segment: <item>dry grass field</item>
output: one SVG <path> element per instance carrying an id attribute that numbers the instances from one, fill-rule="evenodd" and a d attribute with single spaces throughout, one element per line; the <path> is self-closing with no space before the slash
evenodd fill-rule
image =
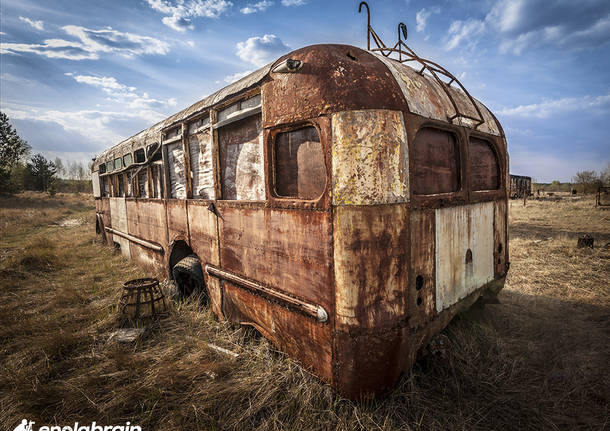
<path id="1" fill-rule="evenodd" d="M 108 341 L 109 335 L 121 325 L 117 306 L 123 281 L 151 274 L 125 260 L 95 237 L 93 200 L 85 195 L 59 195 L 53 198 L 35 194 L 24 194 L 0 200 L 0 429 L 13 429 L 24 417 L 41 424 L 124 424 L 127 420 L 145 430 L 206 429 L 285 430 L 466 429 L 496 430 L 561 429 L 599 430 L 608 428 L 610 375 L 610 211 L 596 210 L 593 197 L 567 198 L 557 202 L 529 200 L 526 207 L 519 201 L 510 202 L 510 276 L 500 296 L 501 303 L 460 314 L 445 331 L 452 344 L 445 356 L 423 358 L 387 398 L 358 403 L 341 398 L 252 331 L 217 321 L 195 301 L 172 305 L 168 315 L 148 325 L 139 342 L 125 345 Z M 576 249 L 576 235 L 591 232 L 595 238 L 594 249 Z M 236 359 L 210 347 L 210 343 L 240 353 Z"/>

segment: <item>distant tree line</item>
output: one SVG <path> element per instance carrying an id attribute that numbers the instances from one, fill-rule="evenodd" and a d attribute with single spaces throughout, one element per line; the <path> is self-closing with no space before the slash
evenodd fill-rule
<path id="1" fill-rule="evenodd" d="M 33 190 L 46 192 L 53 196 L 56 192 L 87 192 L 91 190 L 90 167 L 78 162 L 63 162 L 59 157 L 53 161 L 47 160 L 42 154 L 36 154 L 30 157 L 31 148 L 26 141 L 21 138 L 10 123 L 7 115 L 0 111 L 0 194 L 10 194 L 25 190 Z"/>

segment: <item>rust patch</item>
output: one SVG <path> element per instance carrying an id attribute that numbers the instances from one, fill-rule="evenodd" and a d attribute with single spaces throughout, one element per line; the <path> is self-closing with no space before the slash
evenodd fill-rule
<path id="1" fill-rule="evenodd" d="M 354 328 L 386 328 L 392 326 L 405 317 L 406 308 L 405 304 L 408 282 L 408 260 L 407 256 L 408 238 L 408 208 L 403 204 L 378 206 L 342 206 L 334 208 L 333 226 L 336 294 L 336 328 L 343 330 Z"/>

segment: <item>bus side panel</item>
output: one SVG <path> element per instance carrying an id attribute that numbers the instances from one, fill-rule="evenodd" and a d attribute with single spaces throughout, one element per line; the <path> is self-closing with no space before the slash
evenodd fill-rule
<path id="1" fill-rule="evenodd" d="M 494 273 L 495 277 L 500 277 L 506 274 L 507 269 L 506 264 L 508 260 L 507 233 L 506 223 L 507 209 L 507 200 L 499 200 L 494 202 Z"/>
<path id="2" fill-rule="evenodd" d="M 295 358 L 308 369 L 326 381 L 331 382 L 332 370 L 331 361 L 332 357 L 331 338 L 332 325 L 328 323 L 320 323 L 308 316 L 289 310 L 228 282 L 224 282 L 224 311 L 227 318 L 232 321 L 251 325 L 258 329 L 264 336 L 270 340 L 282 351 Z"/>
<path id="3" fill-rule="evenodd" d="M 167 202 L 167 211 L 168 237 L 168 242 L 171 246 L 172 242 L 178 240 L 183 240 L 188 242 L 187 206 L 186 200 L 182 199 L 169 199 Z M 172 251 L 169 249 L 168 253 Z"/>
<path id="4" fill-rule="evenodd" d="M 324 307 L 327 311 L 333 309 L 332 268 L 332 233 L 329 212 L 277 209 L 260 207 L 256 208 L 236 207 L 228 206 L 218 201 L 220 231 L 221 261 L 221 269 L 241 275 Z"/>
<path id="5" fill-rule="evenodd" d="M 435 214 L 434 210 L 415 209 L 411 211 L 410 220 L 411 254 L 411 269 L 408 296 L 407 312 L 409 316 L 410 327 L 421 327 L 436 315 L 435 306 Z"/>
<path id="6" fill-rule="evenodd" d="M 217 217 L 208 208 L 209 202 L 188 200 L 188 213 L 190 236 L 189 243 L 195 254 L 197 254 L 204 268 L 207 263 L 217 266 L 220 265 L 219 260 L 219 256 L 217 234 Z M 222 317 L 221 300 L 221 289 L 219 279 L 209 276 L 204 271 L 204 275 L 212 309 L 217 316 Z"/>
<path id="7" fill-rule="evenodd" d="M 395 205 L 357 206 L 342 206 L 334 207 L 334 248 L 336 291 L 336 327 L 338 331 L 345 331 L 353 327 L 370 329 L 381 331 L 393 326 L 400 320 L 405 318 L 405 301 L 408 282 L 408 209 L 404 203 Z"/>
<path id="8" fill-rule="evenodd" d="M 127 217 L 129 234 L 142 239 L 159 244 L 167 251 L 168 247 L 166 223 L 166 212 L 164 201 L 160 200 L 151 200 L 147 199 L 139 200 L 130 200 L 126 201 L 127 209 Z M 164 255 L 134 243 L 131 246 L 132 257 L 143 264 L 150 265 L 162 269 L 164 264 Z"/>

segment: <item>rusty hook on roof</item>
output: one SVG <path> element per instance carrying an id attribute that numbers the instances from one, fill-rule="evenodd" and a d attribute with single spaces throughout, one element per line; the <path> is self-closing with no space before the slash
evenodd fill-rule
<path id="1" fill-rule="evenodd" d="M 397 44 L 399 57 L 399 61 L 402 61 L 402 50 L 401 45 L 404 44 L 404 43 L 401 36 L 401 29 L 402 31 L 402 36 L 403 34 L 406 41 L 407 37 L 407 26 L 402 22 L 401 21 L 398 25 L 397 29 L 398 35 L 398 42 Z"/>
<path id="2" fill-rule="evenodd" d="M 370 10 L 368 5 L 365 1 L 361 1 L 359 5 L 358 12 L 361 13 L 363 4 L 366 8 L 367 14 L 367 50 L 370 50 Z"/>

